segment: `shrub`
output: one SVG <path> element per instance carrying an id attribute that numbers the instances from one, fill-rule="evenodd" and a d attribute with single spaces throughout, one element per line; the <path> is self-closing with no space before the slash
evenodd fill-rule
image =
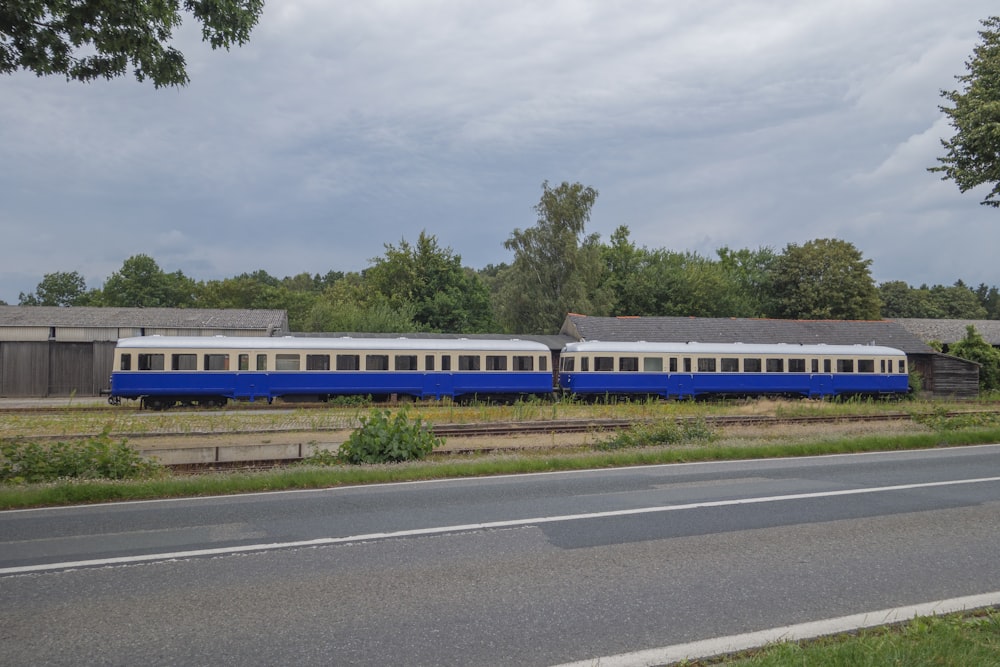
<path id="1" fill-rule="evenodd" d="M 442 439 L 434 436 L 423 423 L 420 417 L 410 419 L 405 409 L 401 410 L 393 418 L 389 410 L 376 410 L 371 411 L 369 418 L 361 417 L 361 425 L 340 448 L 338 455 L 341 460 L 351 464 L 397 462 L 422 459 L 437 446 L 443 443 Z"/>
<path id="2" fill-rule="evenodd" d="M 639 424 L 617 434 L 613 437 L 596 445 L 597 449 L 606 450 L 613 450 L 634 447 L 641 447 L 699 441 L 709 441 L 715 436 L 702 418 L 683 422 L 670 420 L 665 420 L 651 424 Z"/>
<path id="3" fill-rule="evenodd" d="M 106 429 L 100 435 L 83 441 L 42 444 L 34 442 L 0 441 L 0 481 L 33 483 L 51 481 L 62 478 L 113 479 L 147 478 L 163 472 L 159 464 L 144 459 L 124 441 L 113 443 Z"/>

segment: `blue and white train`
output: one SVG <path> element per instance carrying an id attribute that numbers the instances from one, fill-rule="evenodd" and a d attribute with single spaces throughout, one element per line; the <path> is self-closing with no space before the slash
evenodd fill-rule
<path id="1" fill-rule="evenodd" d="M 340 395 L 409 396 L 417 398 L 515 398 L 525 395 L 551 395 L 553 388 L 550 349 L 541 343 L 514 339 L 312 338 L 298 337 L 195 337 L 151 336 L 120 339 L 116 347 L 109 400 L 139 399 L 146 408 L 165 409 L 178 404 L 221 406 L 230 400 L 269 401 L 279 397 L 324 400 Z"/>
<path id="2" fill-rule="evenodd" d="M 908 362 L 902 350 L 872 345 L 709 344 L 700 343 L 590 342 L 569 343 L 556 355 L 542 343 L 513 339 L 194 337 L 152 336 L 121 339 L 117 344 L 109 400 L 137 399 L 151 409 L 164 409 L 180 404 L 219 406 L 231 400 L 309 399 L 322 401 L 346 395 L 385 397 L 512 399 L 528 396 L 551 396 L 554 390 L 583 398 L 657 396 L 674 399 L 720 396 L 782 395 L 819 398 L 858 395 L 887 396 L 908 393 Z"/>
<path id="3" fill-rule="evenodd" d="M 870 345 L 718 344 L 688 343 L 603 342 L 568 343 L 561 352 L 559 383 L 564 392 L 581 396 L 660 396 L 666 398 L 692 398 L 704 396 L 739 396 L 772 395 L 812 397 L 863 395 L 881 396 L 906 394 L 908 390 L 907 356 L 899 349 Z"/>

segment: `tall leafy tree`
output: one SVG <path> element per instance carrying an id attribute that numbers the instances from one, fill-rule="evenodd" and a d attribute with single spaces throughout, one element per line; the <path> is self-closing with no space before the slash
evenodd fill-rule
<path id="1" fill-rule="evenodd" d="M 754 250 L 746 248 L 737 250 L 725 246 L 717 250 L 719 265 L 731 283 L 731 289 L 734 293 L 732 311 L 724 315 L 735 317 L 760 317 L 769 311 L 767 285 L 769 273 L 778 255 L 770 246 L 762 246 Z"/>
<path id="2" fill-rule="evenodd" d="M 951 104 L 939 107 L 947 116 L 956 133 L 949 139 L 941 141 L 946 155 L 937 159 L 941 164 L 929 170 L 942 173 L 944 180 L 953 180 L 962 193 L 981 185 L 989 185 L 991 189 L 982 200 L 982 204 L 995 207 L 1000 206 L 1000 17 L 994 16 L 981 21 L 984 29 L 979 32 L 981 42 L 974 49 L 972 57 L 965 63 L 966 73 L 955 78 L 962 84 L 960 90 L 942 91 L 941 95 Z"/>
<path id="3" fill-rule="evenodd" d="M 9 0 L 0 3 L 0 72 L 9 73 L 22 69 L 34 72 L 39 76 L 57 74 L 66 76 L 67 80 L 89 81 L 122 77 L 131 66 L 137 81 L 151 80 L 155 87 L 182 86 L 189 82 L 184 55 L 170 44 L 173 32 L 182 22 L 182 10 L 201 23 L 202 39 L 210 44 L 213 49 L 245 44 L 263 9 L 264 0 L 159 0 L 148 2 L 133 0 Z"/>
<path id="4" fill-rule="evenodd" d="M 56 272 L 45 274 L 33 293 L 19 295 L 19 305 L 58 306 L 72 306 L 85 305 L 87 301 L 87 290 L 84 278 L 76 271 L 69 272 Z"/>
<path id="5" fill-rule="evenodd" d="M 542 185 L 543 193 L 534 209 L 538 216 L 536 225 L 527 229 L 514 229 L 504 246 L 515 254 L 511 266 L 498 275 L 497 316 L 508 331 L 523 333 L 553 333 L 558 331 L 567 312 L 581 312 L 599 315 L 607 312 L 611 300 L 607 291 L 601 289 L 603 267 L 599 234 L 585 234 L 598 193 L 596 189 L 567 181 L 553 188 L 546 180 Z"/>
<path id="6" fill-rule="evenodd" d="M 121 269 L 113 273 L 106 281 L 100 296 L 100 305 L 116 307 L 189 307 L 195 305 L 196 283 L 181 272 L 165 273 L 151 256 L 139 253 L 125 260 Z"/>
<path id="7" fill-rule="evenodd" d="M 787 319 L 877 319 L 881 316 L 878 292 L 870 274 L 871 260 L 863 259 L 861 252 L 851 243 L 836 239 L 817 239 L 801 245 L 788 244 L 783 252 L 775 261 L 769 272 L 768 291 L 772 317 Z"/>
<path id="8" fill-rule="evenodd" d="M 451 248 L 441 248 L 435 237 L 422 230 L 414 246 L 403 239 L 398 246 L 385 244 L 385 256 L 373 258 L 371 266 L 364 272 L 365 281 L 374 290 L 384 296 L 391 309 L 401 312 L 410 309 L 414 320 L 421 328 L 431 331 L 463 333 L 481 333 L 491 329 L 493 321 L 488 288 L 476 273 L 462 267 L 461 256 L 454 253 Z"/>

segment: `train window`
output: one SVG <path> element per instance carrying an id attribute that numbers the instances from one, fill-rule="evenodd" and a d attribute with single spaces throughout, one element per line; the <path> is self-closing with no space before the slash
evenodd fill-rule
<path id="1" fill-rule="evenodd" d="M 621 357 L 619 360 L 619 371 L 626 372 L 638 372 L 638 357 Z"/>
<path id="2" fill-rule="evenodd" d="M 663 359 L 659 357 L 645 357 L 643 360 L 643 372 L 663 372 Z"/>
<path id="3" fill-rule="evenodd" d="M 590 357 L 581 357 L 581 371 L 586 372 L 590 370 L 589 361 L 590 363 Z"/>
<path id="4" fill-rule="evenodd" d="M 534 371 L 534 357 L 530 356 L 513 356 L 513 370 L 518 371 Z"/>
<path id="5" fill-rule="evenodd" d="M 758 358 L 746 358 L 743 362 L 744 372 L 749 373 L 757 373 L 761 372 L 762 368 L 761 360 Z"/>
<path id="6" fill-rule="evenodd" d="M 874 361 L 873 359 L 858 359 L 857 369 L 859 373 L 875 373 Z"/>
<path id="7" fill-rule="evenodd" d="M 267 354 L 258 354 L 256 360 L 256 369 L 259 371 L 266 371 L 268 367 L 267 362 Z"/>
<path id="8" fill-rule="evenodd" d="M 594 357 L 594 370 L 600 372 L 610 372 L 614 371 L 614 361 L 613 357 Z"/>
<path id="9" fill-rule="evenodd" d="M 147 370 L 156 371 L 160 371 L 164 370 L 164 354 L 144 354 L 140 353 L 138 356 L 138 370 L 143 371 Z"/>
<path id="10" fill-rule="evenodd" d="M 300 370 L 300 358 L 299 354 L 277 354 L 275 368 L 279 371 L 296 371 Z"/>
<path id="11" fill-rule="evenodd" d="M 368 354 L 366 357 L 366 370 L 373 371 L 384 371 L 389 369 L 388 355 Z"/>
<path id="12" fill-rule="evenodd" d="M 811 359 L 811 372 L 814 373 L 818 373 L 819 371 L 819 360 L 817 359 Z"/>
<path id="13" fill-rule="evenodd" d="M 854 373 L 854 363 L 853 359 L 837 359 L 837 373 Z"/>
<path id="14" fill-rule="evenodd" d="M 898 363 L 898 372 L 901 373 L 906 373 L 906 362 L 903 360 L 899 360 Z"/>
<path id="15" fill-rule="evenodd" d="M 880 363 L 880 372 L 885 374 L 886 370 L 886 360 L 881 358 Z"/>
<path id="16" fill-rule="evenodd" d="M 691 358 L 683 358 L 683 364 L 684 372 L 689 373 L 692 371 L 692 367 Z"/>
<path id="17" fill-rule="evenodd" d="M 341 371 L 356 371 L 360 369 L 360 355 L 352 354 L 338 354 L 335 359 L 336 365 L 336 370 Z"/>
<path id="18" fill-rule="evenodd" d="M 720 361 L 720 368 L 721 372 L 732 373 L 739 372 L 739 358 L 722 358 Z"/>
<path id="19" fill-rule="evenodd" d="M 417 359 L 417 355 L 402 355 L 396 354 L 394 360 L 394 369 L 398 371 L 409 371 L 418 370 Z"/>
<path id="20" fill-rule="evenodd" d="M 441 358 L 441 371 L 451 371 L 451 365 L 452 357 L 449 355 L 443 355 Z"/>
<path id="21" fill-rule="evenodd" d="M 669 360 L 669 372 L 677 372 L 678 367 L 677 362 L 677 358 L 671 357 Z"/>
<path id="22" fill-rule="evenodd" d="M 575 359 L 572 357 L 563 357 L 560 363 L 562 372 L 575 372 Z"/>
<path id="23" fill-rule="evenodd" d="M 480 371 L 480 357 L 477 355 L 458 355 L 458 371 Z"/>
<path id="24" fill-rule="evenodd" d="M 425 355 L 425 371 L 435 371 L 435 357 L 432 355 Z"/>
<path id="25" fill-rule="evenodd" d="M 823 363 L 824 369 L 823 373 L 830 373 L 831 371 L 831 360 L 829 359 L 824 359 L 824 365 Z"/>
<path id="26" fill-rule="evenodd" d="M 197 354 L 192 354 L 185 353 L 181 354 L 171 354 L 172 358 L 171 369 L 177 371 L 197 370 Z"/>
<path id="27" fill-rule="evenodd" d="M 715 372 L 717 365 L 715 358 L 697 358 L 697 364 L 698 372 Z"/>
<path id="28" fill-rule="evenodd" d="M 779 373 L 784 371 L 784 360 L 780 358 L 769 358 L 765 360 L 765 366 L 766 372 L 773 373 Z"/>
<path id="29" fill-rule="evenodd" d="M 806 372 L 806 366 L 805 359 L 792 358 L 788 360 L 788 371 L 794 373 L 802 373 Z"/>
<path id="30" fill-rule="evenodd" d="M 507 362 L 508 360 L 506 356 L 494 355 L 486 355 L 486 370 L 491 371 L 507 371 Z"/>
<path id="31" fill-rule="evenodd" d="M 306 370 L 311 371 L 330 371 L 330 355 L 326 354 L 306 354 Z"/>
<path id="32" fill-rule="evenodd" d="M 127 371 L 131 370 L 132 354 L 121 354 L 119 369 L 123 371 Z"/>
<path id="33" fill-rule="evenodd" d="M 547 371 L 547 357 L 542 354 L 539 358 L 539 371 Z"/>
<path id="34" fill-rule="evenodd" d="M 229 354 L 204 354 L 204 360 L 203 369 L 207 371 L 220 371 L 229 370 Z"/>
<path id="35" fill-rule="evenodd" d="M 245 371 L 249 370 L 249 354 L 238 354 L 238 371 Z"/>

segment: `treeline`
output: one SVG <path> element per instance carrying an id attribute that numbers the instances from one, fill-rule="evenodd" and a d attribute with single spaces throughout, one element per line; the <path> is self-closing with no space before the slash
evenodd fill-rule
<path id="1" fill-rule="evenodd" d="M 1000 319 L 1000 294 L 995 286 L 971 288 L 960 280 L 950 286 L 913 287 L 899 280 L 876 285 L 871 276 L 870 263 L 851 243 L 836 239 L 817 239 L 801 245 L 789 244 L 782 250 L 721 248 L 712 256 L 635 246 L 627 226 L 619 226 L 606 243 L 585 231 L 598 191 L 575 182 L 552 187 L 545 181 L 534 227 L 513 230 L 504 246 L 515 254 L 512 262 L 476 270 L 462 266 L 461 257 L 424 230 L 414 243 L 385 244 L 385 253 L 360 272 L 305 273 L 279 278 L 260 270 L 221 280 L 199 281 L 180 272 L 165 272 L 150 255 L 133 255 L 98 288 L 89 288 L 77 271 L 46 273 L 33 293 L 19 295 L 20 305 L 272 309 L 287 310 L 291 329 L 298 331 L 509 333 L 556 333 L 568 311 L 592 315 L 804 318 L 809 319 L 951 318 L 964 319 Z"/>

